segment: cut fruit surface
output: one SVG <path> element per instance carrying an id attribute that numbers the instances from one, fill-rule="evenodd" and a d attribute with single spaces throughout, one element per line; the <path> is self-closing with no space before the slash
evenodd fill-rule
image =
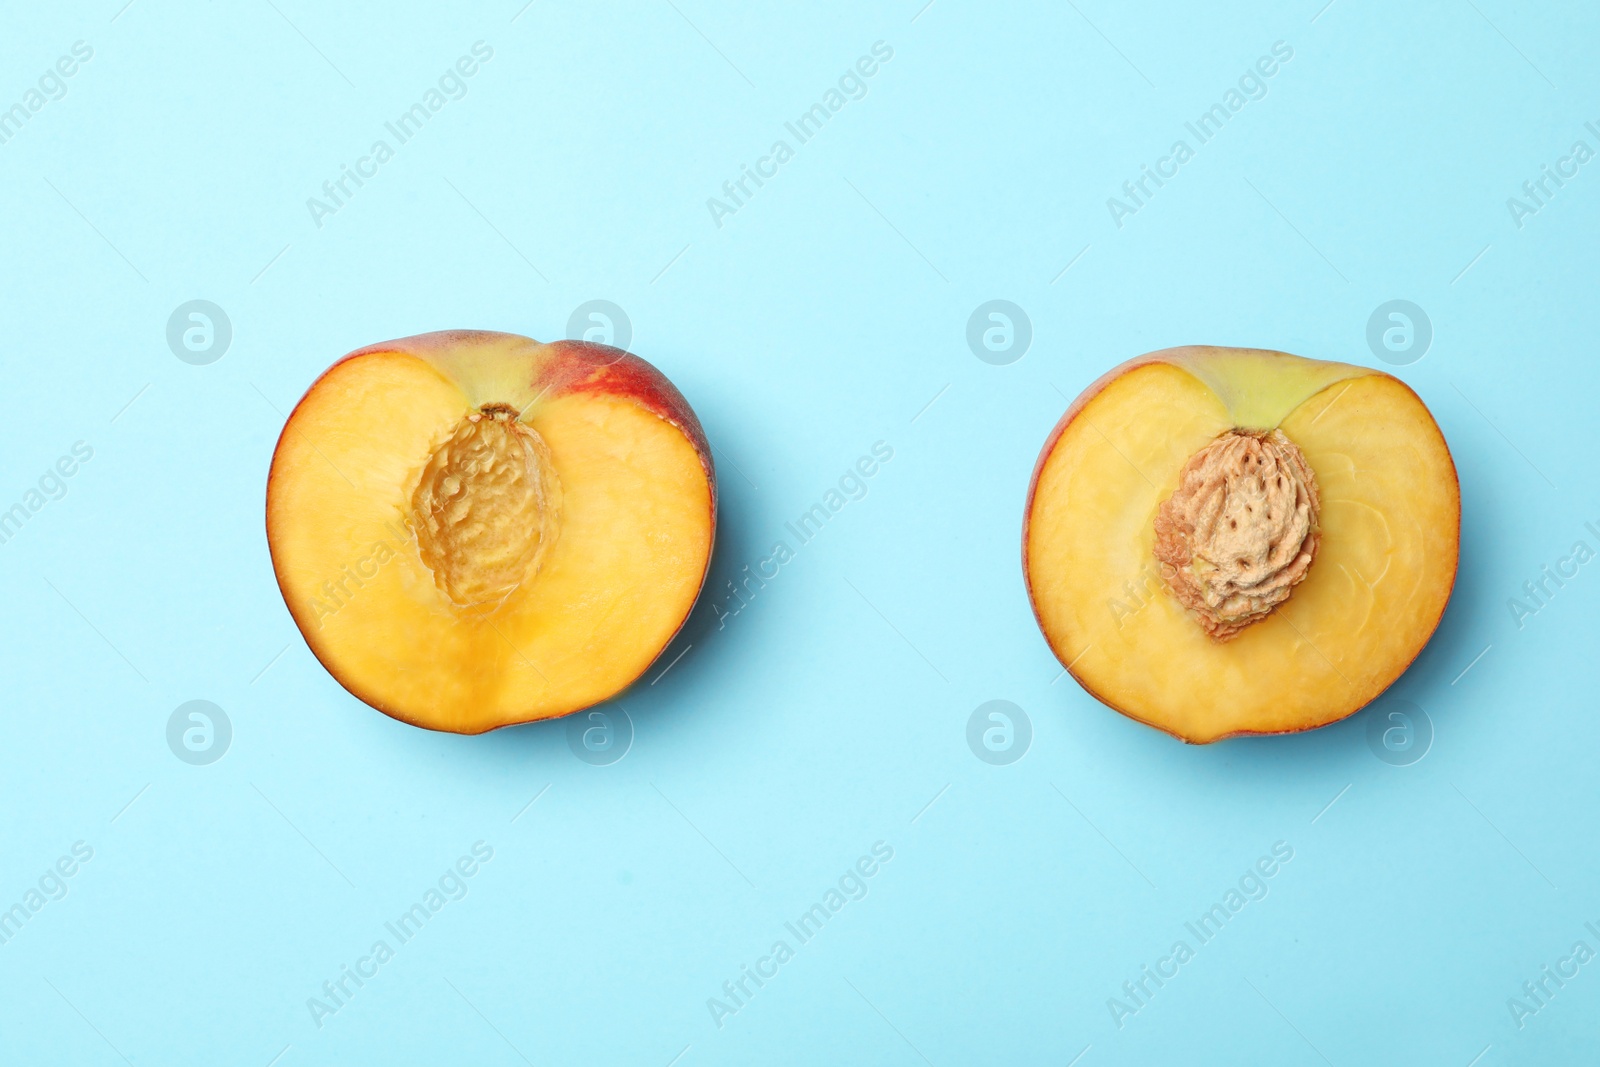
<path id="1" fill-rule="evenodd" d="M 345 689 L 375 708 L 418 726 L 465 733 L 571 713 L 614 696 L 645 671 L 685 622 L 702 586 L 713 548 L 716 498 L 709 445 L 689 405 L 665 377 L 635 355 L 579 341 L 544 344 L 513 335 L 459 331 L 424 335 L 359 349 L 323 373 L 290 415 L 274 455 L 267 493 L 267 534 L 280 589 L 311 650 Z"/>
<path id="2" fill-rule="evenodd" d="M 1124 363 L 1090 386 L 1069 408 L 1043 446 L 1030 488 L 1023 534 L 1024 573 L 1036 617 L 1056 656 L 1091 694 L 1116 710 L 1194 743 L 1240 734 L 1291 732 L 1321 726 L 1361 709 L 1400 676 L 1433 634 L 1454 586 L 1459 542 L 1459 486 L 1446 442 L 1424 404 L 1403 382 L 1383 372 L 1267 351 L 1195 347 L 1165 350 Z"/>

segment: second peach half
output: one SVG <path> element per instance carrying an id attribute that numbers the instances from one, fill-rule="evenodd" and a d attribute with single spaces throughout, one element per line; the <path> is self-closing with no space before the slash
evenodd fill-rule
<path id="1" fill-rule="evenodd" d="M 1024 514 L 1023 571 L 1037 621 L 1056 656 L 1092 696 L 1129 716 L 1197 744 L 1243 734 L 1294 732 L 1324 725 L 1356 712 L 1393 683 L 1417 656 L 1438 626 L 1455 581 L 1460 537 L 1460 485 L 1445 439 L 1421 398 L 1397 378 L 1372 369 L 1263 350 L 1187 346 L 1128 360 L 1089 386 L 1062 416 L 1038 457 Z"/>

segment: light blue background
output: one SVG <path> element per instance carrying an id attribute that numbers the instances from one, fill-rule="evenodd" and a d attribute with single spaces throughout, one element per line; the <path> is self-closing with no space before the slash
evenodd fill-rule
<path id="1" fill-rule="evenodd" d="M 818 3 L 784 9 L 705 0 L 428 4 L 106 2 L 11 5 L 0 42 L 0 107 L 14 103 L 79 39 L 95 55 L 0 151 L 1 509 L 81 439 L 95 455 L 0 551 L 5 630 L 0 908 L 18 900 L 79 839 L 95 854 L 0 952 L 0 1059 L 9 1064 L 726 1064 L 1571 1063 L 1600 1051 L 1600 961 L 1590 964 L 1519 1030 L 1506 1003 L 1600 921 L 1594 642 L 1600 563 L 1590 563 L 1520 628 L 1506 603 L 1597 524 L 1595 299 L 1600 163 L 1591 163 L 1519 230 L 1505 203 L 1599 119 L 1593 7 L 1480 0 L 1266 4 Z M 723 512 L 709 590 L 660 681 L 622 695 L 637 737 L 620 763 L 581 763 L 559 721 L 463 739 L 395 723 L 346 695 L 309 654 L 276 591 L 262 529 L 264 477 L 283 418 L 317 372 L 352 347 L 427 330 L 472 326 L 556 338 L 579 303 L 601 297 L 627 309 L 637 350 L 682 387 L 717 447 Z M 1368 746 L 1368 712 L 1312 734 L 1188 747 L 1106 710 L 1061 674 L 1030 616 L 1017 558 L 1023 497 L 1038 447 L 1071 396 L 1115 361 L 1174 343 L 1252 344 L 1382 367 L 1365 342 L 1367 316 L 1392 297 L 1423 306 L 1436 333 L 1425 358 L 1396 370 L 1435 411 L 1460 468 L 1465 513 L 1460 578 L 1438 636 L 1390 693 L 1424 708 L 1437 736 L 1421 762 L 1392 767 Z M 1280 39 L 1295 57 L 1120 230 L 1105 203 Z M 723 629 L 706 605 L 879 440 L 895 458 Z M 307 1002 L 480 839 L 495 858 L 336 1014 L 315 1026 Z M 321 229 L 305 205 L 479 39 L 494 58 Z M 895 858 L 720 1030 L 706 1005 L 878 840 Z M 880 39 L 895 53 L 838 115 L 719 229 L 705 204 Z M 1106 1005 L 1279 840 L 1294 860 L 1120 1030 Z M 180 763 L 164 740 L 168 715 L 191 698 L 216 701 L 233 722 L 232 748 L 209 767 Z M 968 715 L 988 699 L 1014 700 L 1031 717 L 1032 748 L 1009 767 L 981 763 L 965 743 Z M 1035 338 L 1020 362 L 992 367 L 966 347 L 967 316 L 992 297 L 1026 308 Z M 167 349 L 167 316 L 196 297 L 224 307 L 235 335 L 221 361 L 193 367 Z"/>

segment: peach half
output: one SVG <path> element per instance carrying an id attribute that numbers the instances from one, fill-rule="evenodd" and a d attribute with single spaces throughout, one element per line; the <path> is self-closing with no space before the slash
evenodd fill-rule
<path id="1" fill-rule="evenodd" d="M 1023 572 L 1037 621 L 1056 657 L 1089 693 L 1118 712 L 1196 744 L 1238 735 L 1295 732 L 1332 723 L 1364 707 L 1399 677 L 1435 632 L 1455 582 L 1460 530 L 1460 496 L 1455 467 L 1438 426 L 1418 396 L 1397 378 L 1371 369 L 1262 350 L 1185 346 L 1124 362 L 1092 384 L 1071 404 L 1041 449 L 1029 490 L 1023 529 Z"/>
<path id="2" fill-rule="evenodd" d="M 340 359 L 313 384 L 288 418 L 273 456 L 266 497 L 267 537 L 280 590 L 297 625 L 320 662 L 353 695 L 386 714 L 421 727 L 463 733 L 569 714 L 619 693 L 648 668 L 686 621 L 705 579 L 715 536 L 716 491 L 709 443 L 684 397 L 658 370 L 632 354 L 582 341 L 540 342 L 503 333 L 450 330 L 365 347 Z"/>

